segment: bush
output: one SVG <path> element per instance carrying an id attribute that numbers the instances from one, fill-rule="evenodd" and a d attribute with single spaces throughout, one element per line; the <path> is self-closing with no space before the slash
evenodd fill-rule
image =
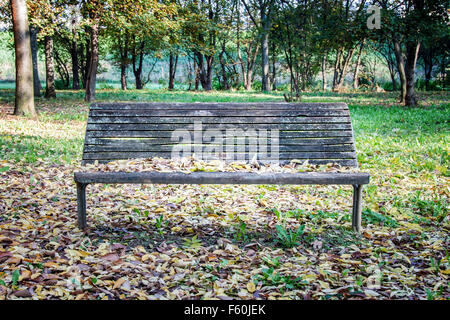
<path id="1" fill-rule="evenodd" d="M 428 90 L 431 91 L 441 91 L 442 89 L 442 87 L 438 81 L 430 80 L 429 82 L 429 86 Z M 426 83 L 425 79 L 419 79 L 416 81 L 416 85 L 415 85 L 417 90 L 426 91 Z"/>
<path id="2" fill-rule="evenodd" d="M 69 89 L 69 87 L 65 85 L 65 82 L 60 79 L 56 79 L 55 82 L 55 88 L 56 90 L 60 90 Z M 69 85 L 70 87 L 70 84 Z"/>
<path id="3" fill-rule="evenodd" d="M 223 90 L 223 87 L 219 80 L 217 78 L 213 80 L 212 83 L 212 89 L 215 90 Z"/>
<path id="4" fill-rule="evenodd" d="M 260 81 L 254 81 L 252 85 L 252 89 L 256 91 L 261 91 L 262 89 L 262 82 Z"/>
<path id="5" fill-rule="evenodd" d="M 393 85 L 392 81 L 386 81 L 382 83 L 381 82 L 381 87 L 386 91 L 393 91 Z M 396 80 L 396 89 L 399 90 L 400 86 L 400 85 Z"/>

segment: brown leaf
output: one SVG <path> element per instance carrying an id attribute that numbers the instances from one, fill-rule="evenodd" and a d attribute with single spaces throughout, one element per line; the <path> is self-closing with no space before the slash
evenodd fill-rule
<path id="1" fill-rule="evenodd" d="M 13 293 L 14 296 L 19 297 L 25 298 L 28 297 L 32 297 L 32 293 L 28 290 L 30 289 L 25 289 L 23 290 L 19 290 Z"/>

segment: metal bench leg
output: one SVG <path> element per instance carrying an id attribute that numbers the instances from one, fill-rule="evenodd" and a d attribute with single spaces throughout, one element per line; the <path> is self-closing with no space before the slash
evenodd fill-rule
<path id="1" fill-rule="evenodd" d="M 87 227 L 86 218 L 86 188 L 87 184 L 77 183 L 76 182 L 77 188 L 77 201 L 78 221 L 78 225 L 79 229 L 83 230 Z"/>
<path id="2" fill-rule="evenodd" d="M 353 185 L 354 190 L 353 197 L 353 205 L 352 222 L 352 226 L 355 232 L 359 233 L 361 228 L 361 211 L 362 191 L 362 186 L 360 185 Z"/>

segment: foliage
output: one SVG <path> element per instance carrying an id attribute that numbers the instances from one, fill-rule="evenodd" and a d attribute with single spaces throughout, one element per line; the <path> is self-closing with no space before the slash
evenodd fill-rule
<path id="1" fill-rule="evenodd" d="M 300 225 L 295 231 L 289 228 L 282 227 L 281 225 L 277 225 L 275 226 L 277 233 L 277 241 L 282 245 L 288 248 L 291 248 L 298 245 L 300 239 L 304 233 L 305 225 Z"/>

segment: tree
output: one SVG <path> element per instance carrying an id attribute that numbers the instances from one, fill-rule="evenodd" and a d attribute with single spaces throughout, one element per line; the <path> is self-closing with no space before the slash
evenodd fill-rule
<path id="1" fill-rule="evenodd" d="M 262 91 L 271 91 L 269 71 L 270 68 L 269 63 L 269 35 L 271 26 L 272 18 L 272 11 L 276 0 L 242 0 L 247 13 L 253 22 L 259 29 L 259 35 L 261 43 L 261 49 L 262 87 Z M 259 17 L 253 14 L 255 10 L 259 13 Z"/>
<path id="2" fill-rule="evenodd" d="M 27 9 L 25 0 L 11 0 L 11 6 L 13 25 L 16 62 L 16 81 L 15 102 L 14 115 L 25 115 L 36 116 L 34 101 L 33 70 L 28 21 Z"/>
<path id="3" fill-rule="evenodd" d="M 44 39 L 46 74 L 46 83 L 45 98 L 52 98 L 56 97 L 55 85 L 54 49 L 54 39 L 53 39 L 58 23 L 58 17 L 61 13 L 63 9 L 61 5 L 55 0 L 37 0 L 35 1 L 29 1 L 28 6 L 30 13 L 30 21 L 33 26 L 39 29 L 39 38 Z"/>
<path id="4" fill-rule="evenodd" d="M 38 31 L 37 28 L 30 26 L 30 43 L 32 55 L 33 69 L 34 96 L 39 97 L 40 97 L 40 92 L 42 88 L 41 85 L 39 77 L 38 68 L 38 61 L 37 52 L 38 54 L 37 35 Z"/>
<path id="5" fill-rule="evenodd" d="M 151 69 L 150 69 L 146 81 L 143 76 L 145 57 L 150 55 L 159 56 L 161 51 L 168 48 L 174 43 L 176 43 L 178 23 L 174 18 L 177 14 L 177 7 L 175 3 L 161 3 L 155 0 L 141 0 L 137 1 L 113 0 L 107 0 L 106 3 L 108 10 L 103 13 L 103 22 L 106 27 L 106 32 L 109 37 L 113 51 L 113 61 L 120 67 L 121 73 L 121 83 L 122 89 L 126 89 L 126 71 L 130 63 L 135 77 L 136 89 L 142 89 L 149 80 Z"/>
<path id="6" fill-rule="evenodd" d="M 87 61 L 87 66 L 85 86 L 85 101 L 90 102 L 96 100 L 96 78 L 98 69 L 99 59 L 99 32 L 100 24 L 102 21 L 102 16 L 104 12 L 104 3 L 100 0 L 91 0 L 83 3 L 84 6 L 83 9 L 87 16 L 89 20 L 89 27 L 90 43 L 89 58 Z"/>
<path id="7" fill-rule="evenodd" d="M 421 44 L 436 31 L 436 26 L 448 23 L 448 14 L 447 9 L 448 1 L 432 0 L 407 0 L 400 2 L 380 0 L 374 1 L 384 9 L 383 25 L 385 26 L 385 31 L 381 28 L 381 33 L 392 42 L 397 63 L 401 86 L 401 91 L 400 102 L 408 106 L 415 106 L 417 102 L 415 95 L 415 77 L 417 60 Z"/>

